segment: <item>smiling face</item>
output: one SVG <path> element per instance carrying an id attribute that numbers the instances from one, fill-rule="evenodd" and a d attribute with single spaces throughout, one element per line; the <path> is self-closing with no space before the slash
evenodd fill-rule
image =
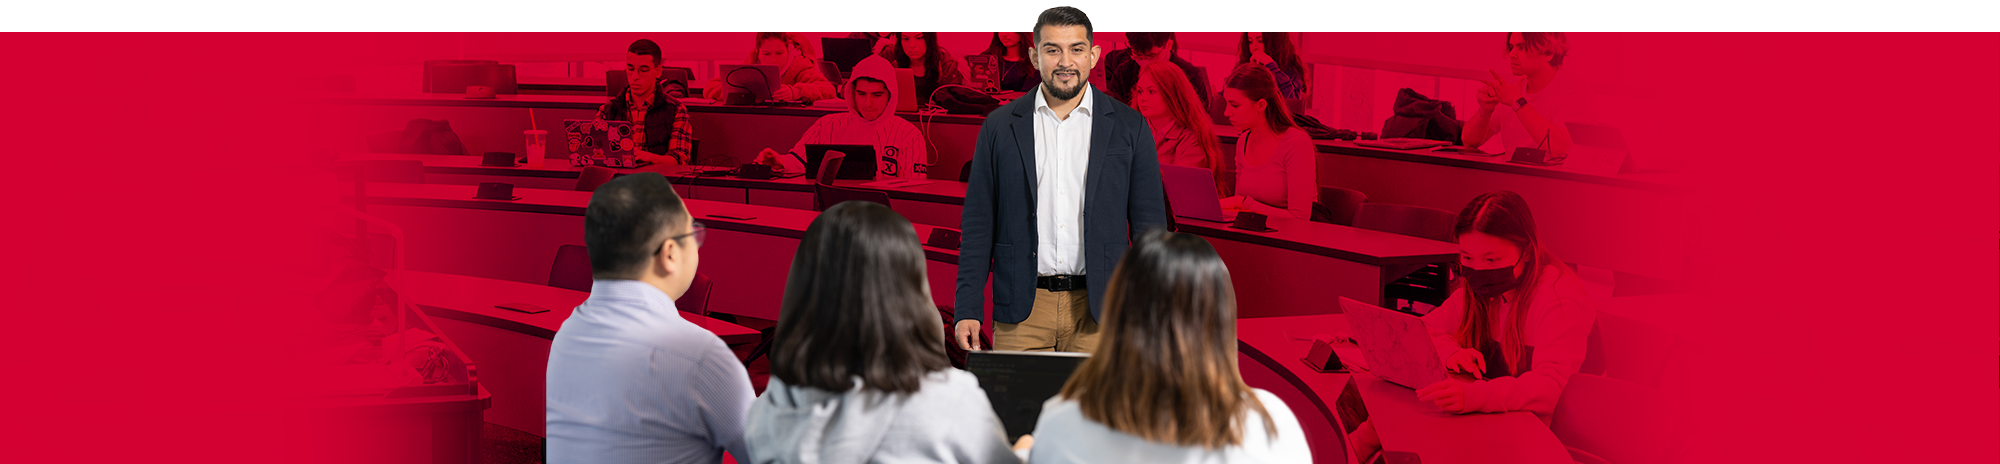
<path id="1" fill-rule="evenodd" d="M 1520 262 L 1522 253 L 1520 247 L 1512 242 L 1495 236 L 1473 231 L 1458 236 L 1460 266 L 1470 270 L 1485 270 L 1512 267 Z"/>
<path id="2" fill-rule="evenodd" d="M 913 60 L 921 59 L 927 52 L 927 44 L 925 40 L 926 33 L 917 33 L 906 32 L 898 34 L 898 38 L 906 56 Z"/>
<path id="3" fill-rule="evenodd" d="M 757 52 L 757 64 L 776 65 L 785 65 L 788 61 L 788 48 L 784 41 L 777 39 L 766 39 L 760 43 Z"/>
<path id="4" fill-rule="evenodd" d="M 1100 56 L 1101 49 L 1090 41 L 1089 33 L 1084 26 L 1045 26 L 1039 31 L 1040 41 L 1032 55 L 1035 67 L 1041 75 L 1045 92 L 1055 100 L 1068 101 L 1080 94 Z"/>

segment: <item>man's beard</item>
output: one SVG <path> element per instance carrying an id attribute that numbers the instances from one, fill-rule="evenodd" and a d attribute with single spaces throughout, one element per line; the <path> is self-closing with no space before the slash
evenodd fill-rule
<path id="1" fill-rule="evenodd" d="M 1081 92 L 1086 82 L 1080 71 L 1077 76 L 1078 78 L 1074 86 L 1067 89 L 1056 86 L 1053 73 L 1045 79 L 1042 84 L 1044 88 L 1054 99 L 1066 101 L 1077 97 Z"/>

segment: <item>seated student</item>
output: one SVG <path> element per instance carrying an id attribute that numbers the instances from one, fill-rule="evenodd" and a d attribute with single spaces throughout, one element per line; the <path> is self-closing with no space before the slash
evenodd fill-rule
<path id="1" fill-rule="evenodd" d="M 1311 462 L 1311 452 L 1300 423 L 1285 403 L 1272 393 L 1246 385 L 1239 373 L 1236 334 L 1236 309 L 1229 272 L 1210 244 L 1200 237 L 1154 229 L 1145 234 L 1123 255 L 1106 291 L 1102 340 L 1097 351 L 1080 365 L 1058 395 L 1047 401 L 1036 424 L 1030 464 L 1074 463 L 1247 462 L 1294 463 Z"/>
<path id="2" fill-rule="evenodd" d="M 1309 86 L 1302 59 L 1300 59 L 1288 33 L 1276 32 L 1248 33 L 1244 32 L 1239 45 L 1239 64 L 1254 63 L 1264 67 L 1273 74 L 1283 99 L 1304 99 Z"/>
<path id="3" fill-rule="evenodd" d="M 1271 216 L 1288 215 L 1301 220 L 1310 220 L 1311 204 L 1317 199 L 1316 174 L 1316 148 L 1306 131 L 1296 127 L 1269 70 L 1252 62 L 1237 67 L 1226 81 L 1224 93 L 1225 114 L 1233 126 L 1241 129 L 1236 146 L 1237 196 L 1222 199 L 1224 208 L 1254 211 Z"/>
<path id="4" fill-rule="evenodd" d="M 633 139 L 643 142 L 634 147 L 638 161 L 654 164 L 691 164 L 688 159 L 693 131 L 686 107 L 678 99 L 661 92 L 661 50 L 656 43 L 648 39 L 639 39 L 628 46 L 627 65 L 628 88 L 601 106 L 596 116 L 599 120 L 632 121 Z"/>
<path id="5" fill-rule="evenodd" d="M 138 0 L 132 0 L 132 2 L 125 2 L 118 7 L 118 32 L 152 32 L 152 6 Z"/>
<path id="6" fill-rule="evenodd" d="M 880 54 L 898 68 L 912 69 L 915 79 L 915 97 L 920 105 L 931 100 L 930 96 L 940 85 L 964 85 L 962 65 L 956 56 L 938 46 L 936 33 L 926 32 L 899 32 L 892 47 Z"/>
<path id="7" fill-rule="evenodd" d="M 810 57 L 805 43 L 795 42 L 796 38 L 791 34 L 775 32 L 761 32 L 756 34 L 754 41 L 755 47 L 743 64 L 767 64 L 780 66 L 780 86 L 772 95 L 772 100 L 787 101 L 812 101 L 834 97 L 834 89 L 829 80 L 819 71 L 816 60 Z M 721 101 L 729 89 L 719 77 L 710 81 L 704 90 L 705 98 Z"/>
<path id="8" fill-rule="evenodd" d="M 562 323 L 549 348 L 546 375 L 546 444 L 549 463 L 716 463 L 725 449 L 733 456 L 745 456 L 744 421 L 755 397 L 744 367 L 716 335 L 682 318 L 673 301 L 687 290 L 697 271 L 705 229 L 693 219 L 665 176 L 649 172 L 615 178 L 595 190 L 585 210 L 583 231 L 594 279 L 589 297 Z"/>
<path id="9" fill-rule="evenodd" d="M 769 356 L 771 377 L 766 392 L 751 405 L 745 433 L 750 455 L 743 463 L 852 463 L 871 462 L 1014 463 L 1020 460 L 1007 444 L 1004 429 L 974 375 L 952 367 L 945 351 L 944 335 L 925 277 L 925 256 L 911 223 L 884 205 L 851 200 L 833 206 L 817 216 L 807 228 L 791 263 Z"/>
<path id="10" fill-rule="evenodd" d="M 1540 243 L 1531 211 L 1521 196 L 1508 190 L 1479 195 L 1458 214 L 1453 233 L 1458 244 L 1461 270 L 1451 297 L 1423 318 L 1447 369 L 1469 377 L 1448 379 L 1417 390 L 1420 400 L 1434 402 L 1445 411 L 1459 413 L 1530 411 L 1547 424 L 1567 383 L 1583 362 L 1594 315 L 1578 276 Z"/>
<path id="11" fill-rule="evenodd" d="M 775 171 L 782 173 L 804 173 L 806 144 L 844 144 L 871 145 L 875 148 L 878 160 L 876 178 L 925 179 L 928 171 L 927 148 L 923 134 L 911 123 L 894 115 L 893 110 L 900 96 L 894 93 L 895 73 L 887 61 L 879 57 L 868 57 L 857 63 L 848 82 L 841 88 L 848 104 L 847 112 L 824 115 L 809 128 L 790 151 L 782 153 L 766 148 L 752 162 L 773 166 Z"/>
<path id="12" fill-rule="evenodd" d="M 1198 95 L 1178 66 L 1165 61 L 1154 61 L 1144 66 L 1131 90 L 1131 106 L 1144 116 L 1152 130 L 1160 164 L 1213 169 L 1216 178 L 1219 197 L 1230 197 L 1235 179 L 1234 167 L 1228 154 L 1221 149 L 1207 113 L 1199 104 Z"/>
<path id="13" fill-rule="evenodd" d="M 1505 152 L 1520 147 L 1545 148 L 1553 158 L 1566 156 L 1573 142 L 1565 122 L 1593 122 L 1596 116 L 1591 96 L 1569 78 L 1557 79 L 1569 49 L 1565 33 L 1507 33 L 1506 54 L 1511 74 L 1523 78 L 1512 81 L 1490 70 L 1490 78 L 1481 77 L 1484 87 L 1477 92 L 1478 110 L 1463 128 L 1464 146 L 1481 147 L 1497 133 L 1502 136 Z"/>
<path id="14" fill-rule="evenodd" d="M 1000 58 L 998 87 L 1004 91 L 1032 91 L 1041 81 L 1040 76 L 1029 59 L 1029 51 L 1032 47 L 1032 34 L 1025 32 L 995 32 L 989 48 L 981 54 Z"/>
<path id="15" fill-rule="evenodd" d="M 1211 96 L 1208 76 L 1189 62 L 1177 56 L 1176 34 L 1171 32 L 1127 32 L 1126 36 L 1129 48 L 1114 51 L 1106 55 L 1106 77 L 1109 88 L 1103 90 L 1129 105 L 1133 97 L 1133 88 L 1142 74 L 1141 67 L 1156 61 L 1167 61 L 1179 67 L 1185 77 L 1192 85 L 1199 98 L 1200 108 L 1205 112 Z"/>
<path id="16" fill-rule="evenodd" d="M 902 0 L 868 0 L 868 20 L 864 20 L 859 28 L 854 28 L 854 32 L 848 32 L 848 38 L 866 38 L 876 52 L 882 52 L 895 42 L 887 35 L 896 30 L 896 18 L 902 17 Z"/>

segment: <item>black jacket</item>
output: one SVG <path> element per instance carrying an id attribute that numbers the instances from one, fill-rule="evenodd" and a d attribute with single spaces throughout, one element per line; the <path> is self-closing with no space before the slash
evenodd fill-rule
<path id="1" fill-rule="evenodd" d="M 963 211 L 955 305 L 956 320 L 983 318 L 987 277 L 992 276 L 993 321 L 1001 323 L 1018 323 L 1026 319 L 1032 310 L 1037 277 L 1036 183 L 1035 96 L 1029 93 L 989 114 L 980 129 L 970 170 Z M 1114 268 L 1132 241 L 1149 228 L 1166 226 L 1164 194 L 1153 137 L 1145 119 L 1134 110 L 1099 91 L 1090 93 L 1095 100 L 1084 188 L 1081 237 L 1091 316 L 1101 321 L 1103 294 Z"/>
<path id="2" fill-rule="evenodd" d="M 680 158 L 670 150 L 673 126 L 677 113 L 685 108 L 678 100 L 664 92 L 656 91 L 651 105 L 646 110 L 646 120 L 643 129 L 646 140 L 642 141 L 639 148 L 651 153 Z M 628 113 L 631 104 L 629 98 L 631 90 L 627 89 L 601 106 L 598 115 L 599 119 L 610 121 L 626 121 L 630 119 Z M 682 163 L 689 163 L 684 158 Z"/>

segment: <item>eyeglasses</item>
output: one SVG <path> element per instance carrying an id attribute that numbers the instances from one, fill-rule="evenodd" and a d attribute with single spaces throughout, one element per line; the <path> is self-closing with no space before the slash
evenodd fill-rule
<path id="1" fill-rule="evenodd" d="M 692 221 L 691 225 L 692 231 L 688 233 L 668 237 L 667 241 L 678 241 L 683 238 L 692 236 L 696 247 L 702 246 L 705 241 L 706 231 L 705 225 L 699 221 Z M 663 241 L 653 254 L 657 254 L 664 250 L 665 241 Z"/>

